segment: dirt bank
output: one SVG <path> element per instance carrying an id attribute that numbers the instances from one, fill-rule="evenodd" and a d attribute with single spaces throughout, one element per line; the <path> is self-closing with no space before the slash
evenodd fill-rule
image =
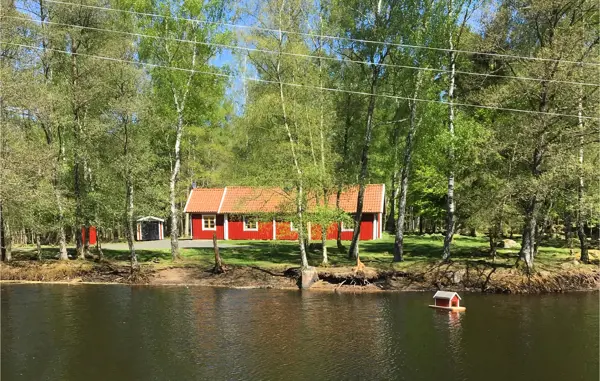
<path id="1" fill-rule="evenodd" d="M 598 267 L 575 264 L 561 267 L 555 271 L 539 271 L 529 276 L 519 269 L 496 267 L 487 263 L 466 264 L 462 263 L 442 263 L 422 266 L 417 269 L 408 271 L 399 271 L 371 268 L 367 267 L 363 273 L 355 274 L 350 267 L 331 267 L 318 269 L 320 281 L 312 286 L 313 290 L 363 292 L 433 290 L 446 289 L 495 293 L 528 293 L 597 290 L 600 285 L 600 272 Z M 8 264 L 0 264 L 0 279 L 4 282 L 26 282 L 109 283 L 163 285 L 188 285 L 242 288 L 263 288 L 296 289 L 300 270 L 296 268 L 267 269 L 253 266 L 231 267 L 223 274 L 213 274 L 210 269 L 193 265 L 164 268 L 156 268 L 151 265 L 145 265 L 139 274 L 132 276 L 127 266 L 108 262 L 72 261 L 67 262 L 49 261 L 41 263 L 33 261 L 18 261 Z"/>

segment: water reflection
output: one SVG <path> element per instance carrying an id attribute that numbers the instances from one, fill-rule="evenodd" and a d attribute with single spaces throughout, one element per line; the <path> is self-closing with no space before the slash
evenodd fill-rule
<path id="1" fill-rule="evenodd" d="M 598 360 L 598 295 L 586 294 L 529 297 L 468 295 L 469 313 L 450 313 L 428 309 L 431 294 L 415 293 L 363 295 L 267 290 L 239 290 L 176 287 L 28 286 L 1 286 L 2 380 L 177 380 L 200 379 L 294 380 L 383 379 L 408 380 L 597 380 Z"/>

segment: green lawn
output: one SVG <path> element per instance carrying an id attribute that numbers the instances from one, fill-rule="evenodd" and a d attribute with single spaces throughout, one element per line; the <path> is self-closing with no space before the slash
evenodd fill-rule
<path id="1" fill-rule="evenodd" d="M 443 236 L 438 235 L 408 235 L 405 239 L 405 262 L 392 264 L 394 237 L 386 234 L 381 240 L 360 242 L 361 259 L 365 265 L 381 269 L 412 270 L 439 263 L 442 254 Z M 300 257 L 296 241 L 229 241 L 228 244 L 235 243 L 238 247 L 220 249 L 222 259 L 226 264 L 244 266 L 255 266 L 266 268 L 299 267 Z M 172 262 L 169 249 L 157 250 L 137 250 L 139 261 L 157 268 L 173 266 L 210 266 L 214 261 L 214 254 L 212 248 L 190 248 L 181 250 L 182 261 Z M 487 237 L 470 237 L 457 235 L 454 239 L 452 250 L 452 260 L 456 263 L 481 262 L 492 263 L 488 253 L 489 249 Z M 558 269 L 562 264 L 578 257 L 578 249 L 570 256 L 568 248 L 558 246 L 561 242 L 554 242 L 555 246 L 542 246 L 536 258 L 536 269 L 550 271 Z M 330 266 L 354 266 L 354 261 L 348 259 L 347 255 L 338 251 L 335 241 L 327 241 Z M 498 249 L 498 255 L 493 263 L 497 267 L 513 267 L 519 249 Z M 124 264 L 130 260 L 128 250 L 113 250 L 103 249 L 104 254 L 107 259 Z M 28 246 L 13 249 L 15 259 L 35 259 L 34 247 Z M 314 266 L 318 266 L 322 260 L 320 252 L 309 252 L 309 263 Z M 50 259 L 56 255 L 56 248 L 43 247 L 43 257 Z M 598 260 L 598 251 L 591 251 L 592 259 Z M 74 255 L 72 248 L 69 254 Z M 345 242 L 346 248 L 350 242 Z"/>
<path id="2" fill-rule="evenodd" d="M 361 260 L 368 266 L 379 268 L 393 268 L 397 270 L 409 270 L 415 266 L 421 267 L 439 262 L 442 254 L 443 236 L 438 235 L 410 235 L 405 238 L 405 262 L 392 264 L 394 236 L 386 235 L 380 240 L 360 242 Z M 227 264 L 234 265 L 267 267 L 290 267 L 299 266 L 300 262 L 297 241 L 229 241 L 228 244 L 236 243 L 237 247 L 220 249 L 223 261 Z M 139 261 L 156 267 L 202 265 L 209 266 L 214 262 L 214 254 L 212 248 L 187 248 L 181 250 L 182 260 L 175 263 L 170 260 L 170 250 L 138 250 Z M 476 262 L 493 262 L 488 254 L 489 248 L 487 237 L 473 237 L 456 235 L 454 240 L 452 250 L 452 260 L 459 263 Z M 577 258 L 578 250 L 571 256 L 568 248 L 560 247 L 555 242 L 556 246 L 542 246 L 536 258 L 536 267 L 545 270 L 557 269 L 562 263 Z M 335 241 L 327 241 L 330 266 L 354 266 L 354 261 L 348 259 L 346 254 L 338 251 Z M 513 267 L 519 249 L 498 249 L 498 255 L 494 263 L 498 267 Z M 107 259 L 124 263 L 128 261 L 128 250 L 103 250 Z M 25 248 L 15 248 L 15 259 L 35 258 L 32 246 L 30 246 Z M 317 252 L 309 252 L 309 264 L 316 266 L 321 263 L 321 254 Z M 55 248 L 44 247 L 44 258 L 51 258 L 57 253 Z M 598 251 L 592 251 L 592 259 L 598 259 Z M 344 242 L 347 247 L 350 242 Z"/>

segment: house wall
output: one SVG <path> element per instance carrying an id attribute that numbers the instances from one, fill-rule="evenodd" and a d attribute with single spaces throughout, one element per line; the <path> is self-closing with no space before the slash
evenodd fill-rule
<path id="1" fill-rule="evenodd" d="M 290 222 L 288 221 L 276 221 L 276 236 L 277 240 L 297 240 L 298 238 L 298 233 L 295 231 L 291 231 L 290 226 Z"/>
<path id="2" fill-rule="evenodd" d="M 228 224 L 228 239 L 233 240 L 273 240 L 273 221 L 258 221 L 258 231 L 244 231 L 242 217 L 234 218 L 229 215 Z M 375 216 L 380 217 L 372 213 L 363 213 L 361 221 L 360 241 L 381 238 L 377 231 L 373 238 L 373 220 Z M 204 230 L 202 222 L 202 214 L 192 214 L 192 239 L 212 239 L 214 230 Z M 298 232 L 290 230 L 290 222 L 286 221 L 276 221 L 275 228 L 277 240 L 298 240 Z M 216 231 L 218 239 L 224 239 L 224 215 L 217 215 L 216 222 Z M 316 241 L 321 240 L 321 226 L 315 224 L 311 226 L 311 240 Z M 330 225 L 327 231 L 327 240 L 333 240 L 337 239 L 338 224 L 336 223 Z M 353 231 L 342 231 L 342 240 L 350 241 L 352 238 Z"/>
<path id="3" fill-rule="evenodd" d="M 451 301 L 451 305 L 454 306 L 458 306 L 459 304 L 459 300 L 458 296 L 455 295 L 452 299 Z"/>
<path id="4" fill-rule="evenodd" d="M 244 231 L 243 226 L 243 221 L 241 218 L 232 220 L 230 215 L 228 223 L 228 236 L 230 240 L 272 240 L 273 236 L 273 226 L 272 221 L 258 221 L 258 231 Z"/>
<path id="5" fill-rule="evenodd" d="M 215 232 L 215 230 L 203 230 L 202 215 L 204 214 L 192 214 L 192 239 L 212 239 Z M 216 215 L 216 227 L 217 239 L 224 239 L 224 215 Z M 213 214 L 207 213 L 207 215 L 215 215 Z"/>
<path id="6" fill-rule="evenodd" d="M 450 306 L 449 301 L 448 299 L 435 299 L 435 305 L 437 306 L 448 307 Z"/>
<path id="7" fill-rule="evenodd" d="M 374 213 L 363 213 L 361 220 L 361 226 L 359 238 L 361 241 L 366 240 L 370 240 L 374 239 L 373 234 L 373 223 Z M 327 240 L 333 240 L 337 239 L 338 224 L 332 224 L 327 231 Z M 342 240 L 351 241 L 353 233 L 352 231 L 342 231 L 341 236 Z M 312 238 L 314 239 L 321 240 L 320 228 L 319 227 L 317 236 L 313 235 Z"/>

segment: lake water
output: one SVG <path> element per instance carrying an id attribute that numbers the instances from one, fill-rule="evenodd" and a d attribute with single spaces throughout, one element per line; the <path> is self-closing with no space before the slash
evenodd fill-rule
<path id="1" fill-rule="evenodd" d="M 462 294 L 466 313 L 456 314 L 429 309 L 432 293 L 336 294 L 310 291 L 244 290 L 192 287 L 134 287 L 115 285 L 1 285 L 1 377 L 3 381 L 18 380 L 381 380 L 565 380 L 599 380 L 599 293 L 582 293 L 527 296 Z"/>

